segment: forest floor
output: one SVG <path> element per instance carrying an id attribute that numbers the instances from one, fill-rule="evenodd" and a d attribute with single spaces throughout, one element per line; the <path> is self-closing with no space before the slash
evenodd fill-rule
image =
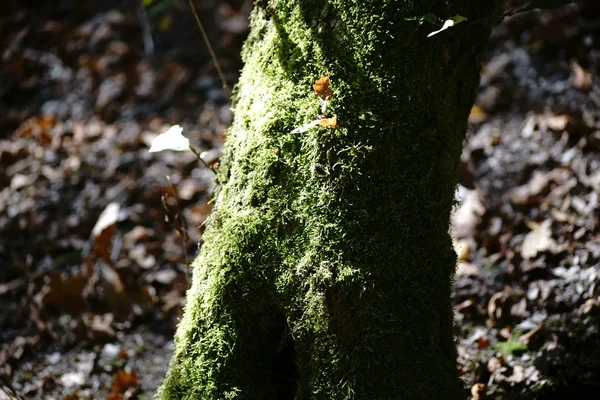
<path id="1" fill-rule="evenodd" d="M 145 10 L 121 5 L 126 1 L 108 0 L 101 6 L 61 9 L 54 0 L 32 11 L 12 2 L 0 14 L 0 356 L 0 399 L 150 399 L 164 376 L 173 345 L 173 335 L 182 308 L 187 279 L 186 266 L 197 252 L 214 185 L 214 173 L 202 167 L 192 153 L 148 153 L 150 140 L 173 124 L 182 124 L 186 137 L 215 164 L 232 117 L 228 100 L 185 3 L 157 2 Z M 474 398 L 531 399 L 568 398 L 600 388 L 600 207 L 600 7 L 592 0 L 551 12 L 532 12 L 508 18 L 494 30 L 483 64 L 481 87 L 472 113 L 460 171 L 459 202 L 451 221 L 459 260 L 454 297 L 459 362 L 466 393 Z M 203 1 L 207 28 L 230 86 L 235 83 L 240 65 L 239 50 L 247 31 L 247 17 L 251 1 Z"/>

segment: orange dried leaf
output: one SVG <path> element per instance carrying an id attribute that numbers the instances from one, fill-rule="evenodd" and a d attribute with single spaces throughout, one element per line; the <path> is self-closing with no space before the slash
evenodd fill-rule
<path id="1" fill-rule="evenodd" d="M 477 339 L 477 341 L 478 349 L 483 350 L 481 349 L 486 349 L 489 345 L 489 340 L 486 338 L 480 337 L 482 338 Z"/>
<path id="2" fill-rule="evenodd" d="M 129 389 L 137 385 L 138 378 L 135 373 L 129 373 L 124 370 L 121 370 L 114 374 L 113 389 L 113 394 L 123 394 Z"/>
<path id="3" fill-rule="evenodd" d="M 471 110 L 468 120 L 471 123 L 475 124 L 479 124 L 487 120 L 488 117 L 481 107 L 477 106 L 479 105 L 474 105 Z"/>
<path id="4" fill-rule="evenodd" d="M 329 100 L 332 95 L 332 91 L 330 87 L 330 80 L 328 76 L 323 75 L 320 79 L 317 80 L 313 86 L 316 96 L 321 98 L 325 100 Z"/>
<path id="5" fill-rule="evenodd" d="M 332 118 L 325 118 L 320 120 L 319 122 L 319 126 L 323 126 L 327 127 L 336 128 L 337 126 L 337 116 L 333 116 Z"/>

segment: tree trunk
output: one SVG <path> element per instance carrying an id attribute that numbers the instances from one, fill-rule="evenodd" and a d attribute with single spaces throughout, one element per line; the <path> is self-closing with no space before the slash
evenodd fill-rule
<path id="1" fill-rule="evenodd" d="M 458 399 L 465 397 L 457 374 L 450 292 L 456 262 L 448 229 L 466 123 L 479 80 L 479 60 L 490 31 L 490 16 L 501 12 L 490 1 L 389 0 L 257 0 L 251 19 L 251 32 L 243 51 L 245 65 L 235 94 L 234 123 L 230 131 L 218 180 L 219 187 L 201 253 L 194 263 L 194 275 L 170 368 L 157 397 L 164 399 Z M 321 115 L 320 101 L 313 94 L 312 84 L 323 75 L 330 76 L 333 95 L 325 116 L 337 115 L 337 127 L 316 126 L 299 133 L 289 133 Z M 428 39 L 435 26 L 405 19 L 429 13 L 445 19 L 461 14 L 469 20 Z"/>

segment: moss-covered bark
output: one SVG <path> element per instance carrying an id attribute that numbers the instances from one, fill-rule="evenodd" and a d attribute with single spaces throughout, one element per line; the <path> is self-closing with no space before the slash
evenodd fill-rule
<path id="1" fill-rule="evenodd" d="M 456 172 L 468 115 L 479 79 L 479 58 L 489 34 L 489 24 L 482 19 L 495 13 L 490 1 L 388 0 L 258 0 L 251 18 L 251 32 L 243 52 L 245 64 L 235 96 L 234 117 L 218 178 L 219 189 L 201 253 L 194 264 L 194 276 L 184 316 L 177 331 L 175 353 L 158 397 L 162 399 L 456 399 L 464 397 L 457 374 L 450 297 L 455 258 L 447 228 L 457 176 Z M 322 74 L 330 76 L 334 95 L 327 114 L 337 114 L 339 129 L 316 127 L 297 135 L 289 132 L 313 119 L 321 112 L 311 86 Z M 429 39 L 425 35 L 435 27 L 404 20 L 431 12 L 443 18 L 463 14 L 470 20 Z"/>

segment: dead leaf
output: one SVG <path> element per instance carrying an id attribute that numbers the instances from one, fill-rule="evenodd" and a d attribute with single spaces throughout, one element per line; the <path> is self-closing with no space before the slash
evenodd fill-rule
<path id="1" fill-rule="evenodd" d="M 103 230 L 117 222 L 120 210 L 120 204 L 113 202 L 107 205 L 99 217 L 92 231 L 93 238 L 94 237 L 98 236 Z"/>
<path id="2" fill-rule="evenodd" d="M 123 241 L 129 246 L 134 246 L 132 245 L 141 241 L 148 239 L 153 237 L 154 231 L 150 228 L 145 227 L 140 225 L 138 225 L 131 230 L 126 233 L 123 237 Z"/>
<path id="3" fill-rule="evenodd" d="M 330 87 L 330 80 L 328 76 L 323 75 L 320 79 L 317 80 L 313 86 L 315 93 L 315 97 L 319 97 L 324 100 L 329 100 L 332 96 L 332 91 Z"/>
<path id="4" fill-rule="evenodd" d="M 541 115 L 536 118 L 539 125 L 542 129 L 550 129 L 558 132 L 563 131 L 566 129 L 569 123 L 573 123 L 573 119 L 569 115 L 563 114 L 561 115 Z"/>
<path id="5" fill-rule="evenodd" d="M 513 316 L 512 311 L 519 312 L 520 310 L 518 307 L 513 310 L 515 305 L 520 303 L 523 298 L 524 292 L 519 289 L 513 289 L 507 286 L 500 292 L 495 293 L 489 300 L 487 308 L 488 317 L 493 324 L 497 326 L 507 322 Z"/>
<path id="6" fill-rule="evenodd" d="M 58 273 L 54 272 L 50 277 L 49 291 L 43 296 L 42 301 L 43 305 L 61 312 L 75 314 L 83 310 L 86 306 L 84 292 L 89 280 L 89 276 L 85 274 L 78 275 L 63 279 Z"/>
<path id="7" fill-rule="evenodd" d="M 98 333 L 112 338 L 115 334 L 115 330 L 111 327 L 114 320 L 114 316 L 112 313 L 108 313 L 101 315 L 95 315 L 91 313 L 85 313 L 82 317 L 84 324 L 89 330 L 91 332 L 98 334 Z"/>
<path id="8" fill-rule="evenodd" d="M 108 264 L 111 264 L 111 257 L 112 241 L 116 228 L 116 223 L 118 219 L 120 211 L 120 207 L 118 203 L 109 203 L 101 214 L 92 230 L 93 246 L 94 253 L 97 255 Z"/>
<path id="9" fill-rule="evenodd" d="M 176 278 L 177 274 L 174 270 L 170 269 L 165 269 L 151 273 L 146 276 L 146 282 L 157 282 L 166 285 L 170 285 L 175 278 Z"/>
<path id="10" fill-rule="evenodd" d="M 473 398 L 473 400 L 480 400 L 485 398 L 485 389 L 486 385 L 482 383 L 477 383 L 472 386 L 471 390 L 471 394 Z"/>
<path id="11" fill-rule="evenodd" d="M 327 127 L 336 128 L 337 126 L 337 116 L 334 115 L 332 118 L 325 118 L 320 120 L 318 125 Z"/>
<path id="12" fill-rule="evenodd" d="M 32 135 L 38 137 L 40 144 L 44 145 L 49 143 L 48 138 L 48 131 L 55 126 L 57 121 L 55 117 L 48 116 L 50 117 L 33 117 L 27 120 L 21 124 L 13 134 L 14 138 L 24 138 L 32 136 Z"/>
<path id="13" fill-rule="evenodd" d="M 571 83 L 574 88 L 585 90 L 589 90 L 593 82 L 593 78 L 591 73 L 576 62 L 572 61 L 570 65 L 571 71 L 572 72 L 571 79 Z"/>
<path id="14" fill-rule="evenodd" d="M 482 337 L 481 337 L 477 339 L 477 341 L 478 349 L 481 350 L 486 349 L 489 345 L 489 339 Z"/>
<path id="15" fill-rule="evenodd" d="M 474 124 L 479 124 L 487 120 L 487 114 L 483 111 L 481 107 L 474 105 L 472 108 L 468 118 L 468 122 Z"/>
<path id="16" fill-rule="evenodd" d="M 468 238 L 472 236 L 475 229 L 485 211 L 485 208 L 481 194 L 476 190 L 469 190 L 463 187 L 462 194 L 462 203 L 454 212 L 451 217 L 452 235 L 454 239 L 464 238 Z"/>
<path id="17" fill-rule="evenodd" d="M 468 261 L 469 257 L 471 253 L 471 247 L 469 241 L 470 240 L 463 239 L 459 239 L 457 240 L 453 240 L 453 245 L 455 253 L 456 252 L 458 260 L 461 261 Z"/>
<path id="18" fill-rule="evenodd" d="M 533 175 L 529 182 L 513 189 L 509 193 L 509 199 L 513 204 L 524 205 L 533 205 L 537 202 L 541 201 L 539 197 L 544 191 L 548 189 L 549 184 L 553 177 L 553 172 L 548 172 L 534 171 Z"/>
<path id="19" fill-rule="evenodd" d="M 464 261 L 460 261 L 458 264 L 456 271 L 456 276 L 478 276 L 479 274 L 479 268 L 475 265 Z"/>
<path id="20" fill-rule="evenodd" d="M 123 394 L 131 388 L 133 388 L 137 386 L 138 377 L 135 373 L 131 372 L 131 373 L 124 370 L 121 370 L 114 374 L 112 394 L 118 395 L 119 394 Z"/>
<path id="21" fill-rule="evenodd" d="M 533 229 L 526 235 L 523 241 L 521 249 L 521 256 L 525 259 L 530 259 L 535 257 L 538 253 L 551 250 L 556 246 L 556 242 L 552 239 L 551 224 L 551 220 L 546 220 L 539 224 L 533 225 Z"/>
<path id="22" fill-rule="evenodd" d="M 542 321 L 534 328 L 525 334 L 519 337 L 519 339 L 523 344 L 528 345 L 529 345 L 533 337 L 540 332 L 543 327 L 546 321 Z"/>

